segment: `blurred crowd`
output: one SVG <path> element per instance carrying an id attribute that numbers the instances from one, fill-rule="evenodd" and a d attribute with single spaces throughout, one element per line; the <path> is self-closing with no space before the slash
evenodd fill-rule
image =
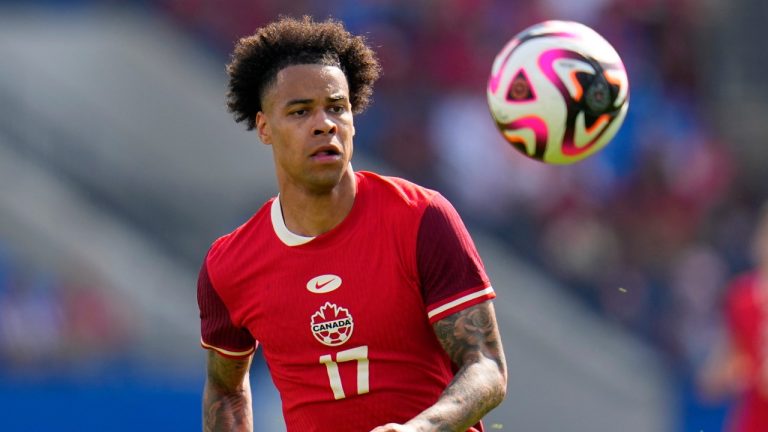
<path id="1" fill-rule="evenodd" d="M 55 271 L 44 266 L 30 264 L 30 260 L 21 259 L 20 255 L 0 242 L 0 376 L 20 377 L 30 373 L 36 376 L 61 373 L 92 374 L 101 372 L 101 368 L 108 364 L 105 360 L 113 360 L 126 352 L 124 348 L 133 336 L 129 314 L 130 308 L 119 303 L 114 293 L 106 293 L 103 286 L 98 284 L 93 274 L 76 276 Z"/>
<path id="2" fill-rule="evenodd" d="M 279 14 L 329 16 L 343 20 L 352 32 L 363 33 L 375 46 L 385 72 L 374 93 L 374 105 L 357 122 L 356 148 L 394 167 L 401 175 L 439 190 L 452 200 L 467 221 L 491 231 L 542 271 L 559 279 L 562 285 L 597 313 L 661 350 L 680 380 L 681 428 L 703 426 L 702 419 L 719 409 L 698 395 L 693 379 L 722 334 L 722 296 L 728 279 L 752 265 L 748 250 L 756 213 L 764 192 L 735 174 L 742 168 L 723 132 L 713 128 L 714 104 L 703 87 L 707 72 L 696 48 L 714 13 L 704 3 L 687 0 L 594 0 L 577 2 L 486 0 L 366 0 L 228 2 L 226 7 L 213 0 L 163 0 L 159 3 L 185 26 L 203 36 L 213 49 L 227 54 L 235 41 Z M 485 100 L 485 87 L 493 57 L 508 40 L 525 27 L 547 19 L 572 19 L 587 24 L 603 35 L 621 54 L 630 78 L 630 110 L 620 133 L 608 147 L 590 159 L 571 166 L 549 166 L 527 159 L 505 143 L 489 116 Z"/>
<path id="3" fill-rule="evenodd" d="M 748 241 L 760 193 L 734 176 L 739 166 L 721 132 L 710 128 L 712 111 L 700 88 L 704 71 L 694 48 L 711 13 L 703 4 L 688 0 L 594 0 L 577 2 L 486 0 L 389 0 L 267 1 L 159 0 L 155 3 L 219 52 L 229 53 L 235 41 L 276 16 L 310 14 L 318 18 L 332 17 L 343 20 L 351 31 L 364 34 L 377 50 L 385 72 L 375 91 L 373 107 L 357 118 L 356 148 L 393 166 L 401 175 L 439 190 L 453 200 L 466 220 L 492 231 L 532 263 L 554 277 L 597 312 L 659 347 L 683 370 L 700 360 L 718 326 L 718 300 L 727 278 L 749 266 Z M 617 138 L 597 156 L 571 166 L 549 166 L 527 159 L 505 143 L 492 122 L 485 103 L 485 87 L 492 60 L 504 43 L 525 27 L 547 19 L 573 19 L 591 26 L 607 38 L 622 56 L 630 78 L 631 96 L 629 114 Z"/>
<path id="4" fill-rule="evenodd" d="M 683 376 L 698 366 L 720 331 L 720 301 L 727 279 L 751 266 L 748 244 L 765 190 L 737 175 L 743 166 L 723 132 L 711 126 L 717 113 L 702 87 L 706 70 L 694 49 L 713 12 L 694 0 L 586 0 L 574 2 L 555 0 L 259 0 L 143 0 L 148 7 L 159 10 L 196 35 L 218 55 L 229 53 L 235 41 L 277 16 L 310 14 L 320 19 L 330 16 L 344 21 L 352 32 L 364 34 L 376 49 L 384 68 L 370 110 L 357 118 L 356 150 L 389 164 L 399 175 L 439 190 L 454 202 L 467 222 L 487 229 L 548 275 L 558 278 L 564 287 L 600 315 L 659 348 Z M 494 56 L 505 43 L 525 27 L 547 19 L 573 19 L 593 27 L 613 44 L 624 60 L 630 80 L 630 110 L 621 131 L 611 144 L 591 159 L 569 166 L 549 166 L 525 158 L 502 139 L 489 115 L 485 100 L 485 85 Z M 97 288 L 71 284 L 65 276 L 25 271 L 10 254 L 0 254 L 0 363 L 20 365 L 55 354 L 59 359 L 112 351 L 130 334 L 122 317 Z"/>

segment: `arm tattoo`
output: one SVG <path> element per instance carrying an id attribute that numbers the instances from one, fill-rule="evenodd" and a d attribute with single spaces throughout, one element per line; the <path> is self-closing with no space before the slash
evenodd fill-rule
<path id="1" fill-rule="evenodd" d="M 446 317 L 433 325 L 437 338 L 452 361 L 460 368 L 435 405 L 424 411 L 420 416 L 438 431 L 463 431 L 477 422 L 488 412 L 499 404 L 503 398 L 506 390 L 506 364 L 492 304 L 487 301 Z"/>
<path id="2" fill-rule="evenodd" d="M 491 304 L 487 302 L 471 307 L 447 317 L 434 324 L 434 329 L 439 340 L 446 352 L 454 363 L 461 366 L 469 362 L 476 361 L 483 357 L 493 360 L 501 370 L 505 369 L 504 357 L 496 322 L 495 314 Z"/>
<path id="3" fill-rule="evenodd" d="M 250 432 L 253 428 L 250 386 L 248 376 L 251 358 L 244 360 L 234 360 L 225 358 L 211 351 L 208 355 L 208 373 L 203 398 L 203 432 L 237 431 Z"/>

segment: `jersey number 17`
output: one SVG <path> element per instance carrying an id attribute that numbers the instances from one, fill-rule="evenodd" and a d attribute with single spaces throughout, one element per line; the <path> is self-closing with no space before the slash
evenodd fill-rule
<path id="1" fill-rule="evenodd" d="M 338 367 L 338 363 L 353 361 L 357 361 L 357 395 L 365 394 L 369 392 L 369 371 L 368 346 L 361 346 L 341 351 L 335 354 L 335 361 L 332 354 L 322 355 L 319 359 L 319 363 L 324 364 L 326 367 L 331 389 L 336 400 L 345 398 L 346 395 L 343 389 L 341 378 Z"/>

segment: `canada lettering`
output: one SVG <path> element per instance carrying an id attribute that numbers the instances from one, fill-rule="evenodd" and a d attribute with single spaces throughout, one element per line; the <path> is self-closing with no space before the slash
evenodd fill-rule
<path id="1" fill-rule="evenodd" d="M 312 326 L 312 330 L 315 332 L 332 329 L 335 329 L 341 327 L 349 326 L 352 324 L 350 318 L 329 322 L 324 323 L 316 324 Z"/>

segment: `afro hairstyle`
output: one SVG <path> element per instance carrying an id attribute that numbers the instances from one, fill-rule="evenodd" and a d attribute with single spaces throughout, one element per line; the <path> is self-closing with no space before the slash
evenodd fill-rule
<path id="1" fill-rule="evenodd" d="M 246 122 L 248 130 L 255 129 L 255 115 L 262 110 L 262 101 L 266 90 L 275 82 L 278 72 L 288 66 L 303 64 L 319 64 L 339 67 L 347 78 L 350 94 L 350 101 L 353 113 L 359 114 L 368 106 L 371 100 L 373 85 L 380 75 L 380 66 L 376 56 L 363 37 L 350 34 L 339 21 L 331 19 L 318 23 L 308 16 L 299 19 L 284 17 L 258 29 L 255 34 L 240 39 L 235 46 L 231 61 L 227 66 L 229 81 L 227 97 L 227 106 L 237 122 Z"/>

